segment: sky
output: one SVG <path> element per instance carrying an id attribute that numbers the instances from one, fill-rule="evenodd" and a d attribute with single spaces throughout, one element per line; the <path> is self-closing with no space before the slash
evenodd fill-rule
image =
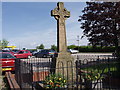
<path id="1" fill-rule="evenodd" d="M 7 39 L 5 40 L 9 41 L 9 45 L 13 45 L 18 47 L 16 48 L 37 48 L 35 47 L 41 44 L 44 44 L 45 48 L 50 48 L 52 44 L 53 45 L 57 45 L 57 22 L 54 17 L 51 16 L 51 10 L 52 10 L 57 6 L 57 2 L 2 2 L 2 38 Z M 85 2 L 66 2 L 65 1 L 64 6 L 69 12 L 70 10 L 71 16 L 66 21 L 66 31 L 67 41 L 67 45 L 78 45 L 77 38 L 78 40 L 77 36 L 81 37 L 82 35 L 83 30 L 80 27 L 80 22 L 78 22 L 79 16 L 82 15 L 82 12 L 81 12 L 86 5 Z M 80 38 L 79 45 L 87 45 L 88 43 L 87 39 L 85 38 L 81 39 Z"/>
<path id="2" fill-rule="evenodd" d="M 0 41 L 2 38 L 2 3 L 0 1 Z"/>
<path id="3" fill-rule="evenodd" d="M 84 2 L 89 1 L 91 0 L 0 0 L 3 2 Z M 92 0 L 92 1 L 93 1 L 94 0 Z M 109 1 L 110 1 L 111 0 L 109 0 Z"/>

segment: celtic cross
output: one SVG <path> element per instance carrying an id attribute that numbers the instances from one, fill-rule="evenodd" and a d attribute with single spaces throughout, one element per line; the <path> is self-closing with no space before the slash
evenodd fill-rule
<path id="1" fill-rule="evenodd" d="M 67 8 L 64 8 L 64 3 L 63 2 L 59 2 L 58 1 L 57 6 L 54 10 L 51 11 L 51 16 L 54 16 L 57 21 L 57 40 L 58 52 L 67 52 L 67 48 L 66 35 L 65 21 L 66 19 L 70 17 L 70 12 L 65 9 Z"/>

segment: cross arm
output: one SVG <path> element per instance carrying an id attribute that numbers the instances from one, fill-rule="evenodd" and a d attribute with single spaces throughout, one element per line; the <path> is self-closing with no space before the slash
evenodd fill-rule
<path id="1" fill-rule="evenodd" d="M 65 17 L 69 18 L 70 16 L 70 11 L 67 11 L 66 7 L 64 10 L 65 14 Z"/>
<path id="2" fill-rule="evenodd" d="M 57 8 L 59 7 L 57 7 L 53 10 L 51 10 L 51 16 L 59 15 L 58 14 L 58 9 Z"/>

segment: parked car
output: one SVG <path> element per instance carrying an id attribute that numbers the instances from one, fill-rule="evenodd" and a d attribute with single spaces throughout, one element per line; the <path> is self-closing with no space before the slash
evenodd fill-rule
<path id="1" fill-rule="evenodd" d="M 29 50 L 19 50 L 18 52 L 13 55 L 17 58 L 30 58 L 32 55 Z"/>
<path id="2" fill-rule="evenodd" d="M 12 52 L 16 53 L 20 50 L 16 49 L 11 50 Z"/>
<path id="3" fill-rule="evenodd" d="M 40 58 L 43 57 L 45 58 L 46 57 L 52 57 L 57 54 L 54 50 L 46 49 L 44 49 L 40 51 L 33 56 Z"/>
<path id="4" fill-rule="evenodd" d="M 36 53 L 39 53 L 37 51 L 33 51 L 32 54 L 34 57 Z"/>
<path id="5" fill-rule="evenodd" d="M 7 52 L 0 52 L 0 59 L 2 66 L 2 72 L 9 71 L 14 71 L 15 69 L 15 60 L 16 58 L 11 54 Z"/>
<path id="6" fill-rule="evenodd" d="M 68 53 L 69 51 L 72 55 L 73 54 L 80 52 L 78 50 L 68 49 Z"/>
<path id="7" fill-rule="evenodd" d="M 13 55 L 14 55 L 14 52 L 11 50 L 2 50 L 2 52 L 8 52 Z"/>

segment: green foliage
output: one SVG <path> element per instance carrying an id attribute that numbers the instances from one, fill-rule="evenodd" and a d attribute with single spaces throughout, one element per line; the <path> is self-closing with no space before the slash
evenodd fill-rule
<path id="1" fill-rule="evenodd" d="M 66 80 L 65 77 L 64 79 L 62 75 L 58 74 L 51 74 L 45 78 L 45 82 L 44 80 L 43 83 L 46 89 L 55 88 L 53 89 L 60 88 L 64 88 L 66 84 Z"/>
<path id="2" fill-rule="evenodd" d="M 100 79 L 104 78 L 102 77 L 101 77 L 100 73 L 99 73 L 95 71 L 90 71 L 92 72 L 88 72 L 82 73 L 82 78 L 86 80 L 94 81 Z"/>
<path id="3" fill-rule="evenodd" d="M 36 49 L 44 49 L 44 45 L 42 44 L 38 46 L 37 45 Z"/>
<path id="4" fill-rule="evenodd" d="M 37 51 L 37 49 L 27 49 L 30 51 Z"/>
<path id="5" fill-rule="evenodd" d="M 120 32 L 120 28 L 118 28 L 120 25 L 120 14 L 119 16 L 120 10 L 120 2 L 86 2 L 87 5 L 86 6 L 82 11 L 83 13 L 80 17 L 78 21 L 79 21 L 82 23 L 80 24 L 82 29 L 83 29 L 83 36 L 81 37 L 87 37 L 89 41 L 92 46 L 96 46 L 100 45 L 101 47 L 104 46 L 113 46 L 118 47 L 118 39 Z"/>
<path id="6" fill-rule="evenodd" d="M 115 51 L 115 47 L 111 47 L 113 46 L 109 47 L 104 47 L 96 46 L 98 47 L 86 46 L 80 46 L 79 49 L 80 52 L 114 52 Z"/>
<path id="7" fill-rule="evenodd" d="M 51 49 L 57 51 L 57 46 L 53 45 L 51 45 Z"/>
<path id="8" fill-rule="evenodd" d="M 115 73 L 113 72 L 118 72 L 115 74 L 119 74 L 120 76 L 119 71 L 118 69 L 120 69 L 116 67 L 120 64 L 118 62 L 114 62 L 107 64 L 103 62 L 104 63 L 101 63 L 97 62 L 100 64 L 95 64 L 85 68 L 80 69 L 83 71 L 87 71 L 83 73 L 82 72 L 82 77 L 85 79 L 94 81 L 94 80 L 103 78 L 102 74 L 109 74 L 110 71 L 112 75 L 113 74 Z"/>
<path id="9" fill-rule="evenodd" d="M 74 49 L 78 46 L 74 45 L 70 45 L 69 47 L 68 45 L 68 49 Z"/>
<path id="10" fill-rule="evenodd" d="M 3 49 L 7 46 L 9 42 L 5 39 L 1 40 L 0 41 L 0 48 Z"/>
<path id="11" fill-rule="evenodd" d="M 114 52 L 115 51 L 115 47 L 111 46 L 107 47 L 103 47 L 97 46 L 96 47 L 90 46 L 79 46 L 79 52 Z M 71 45 L 67 47 L 69 48 L 67 49 L 73 49 L 78 50 L 78 46 L 72 45 Z"/>

